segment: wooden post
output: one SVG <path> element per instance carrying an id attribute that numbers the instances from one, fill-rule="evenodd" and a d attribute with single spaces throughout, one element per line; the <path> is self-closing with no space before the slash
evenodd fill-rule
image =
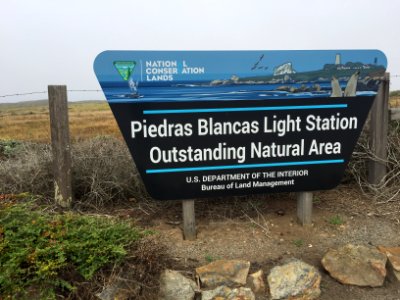
<path id="1" fill-rule="evenodd" d="M 196 238 L 196 234 L 195 215 L 194 200 L 182 200 L 183 220 L 183 235 L 185 240 L 195 240 Z"/>
<path id="2" fill-rule="evenodd" d="M 312 211 L 313 197 L 313 193 L 311 192 L 300 192 L 296 194 L 297 196 L 297 214 L 298 222 L 303 226 L 312 224 Z"/>
<path id="3" fill-rule="evenodd" d="M 73 198 L 71 180 L 71 159 L 70 148 L 69 131 L 68 114 L 67 91 L 66 86 L 62 85 L 48 85 L 49 107 L 50 117 L 51 137 L 53 157 L 53 164 L 55 188 L 55 202 L 62 207 L 70 207 Z"/>
<path id="4" fill-rule="evenodd" d="M 368 182 L 375 185 L 380 183 L 386 175 L 387 147 L 387 140 L 389 117 L 389 94 L 390 74 L 385 72 L 385 77 L 381 84 L 372 108 L 370 126 L 370 147 L 374 157 L 368 162 Z"/>

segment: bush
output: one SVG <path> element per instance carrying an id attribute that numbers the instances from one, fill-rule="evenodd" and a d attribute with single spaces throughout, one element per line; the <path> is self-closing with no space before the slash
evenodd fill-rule
<path id="1" fill-rule="evenodd" d="M 21 144 L 21 143 L 16 141 L 10 140 L 0 140 L 0 158 L 4 157 L 7 158 L 15 155 L 16 150 L 18 149 Z"/>
<path id="2" fill-rule="evenodd" d="M 98 207 L 117 201 L 123 201 L 132 197 L 139 198 L 147 196 L 143 185 L 125 144 L 119 140 L 111 137 L 100 137 L 83 141 L 72 145 L 73 185 L 76 199 L 86 205 Z M 52 154 L 50 145 L 25 142 L 20 142 L 17 147 L 13 147 L 12 154 L 0 159 L 0 193 L 15 194 L 26 192 L 52 198 L 54 194 L 54 187 L 52 169 Z"/>
<path id="3" fill-rule="evenodd" d="M 390 93 L 390 97 L 396 97 L 400 96 L 400 90 L 395 90 L 397 91 L 391 91 Z"/>
<path id="4" fill-rule="evenodd" d="M 400 180 L 400 121 L 391 121 L 389 125 L 387 150 L 388 156 L 386 162 L 387 170 L 387 174 L 384 181 L 377 185 L 370 185 L 367 180 L 367 165 L 369 160 L 379 160 L 374 155 L 370 148 L 368 135 L 364 132 L 360 138 L 353 153 L 349 166 L 347 175 L 350 175 L 352 180 L 354 180 L 359 184 L 363 191 L 378 200 L 378 203 L 385 204 L 392 202 L 397 202 L 398 206 L 400 206 L 400 196 L 399 192 Z"/>
<path id="5" fill-rule="evenodd" d="M 137 198 L 146 197 L 146 192 L 132 159 L 125 144 L 117 139 L 109 137 L 99 137 L 90 140 L 86 140 L 73 145 L 73 168 L 74 190 L 78 198 L 87 204 L 92 204 L 98 207 L 113 201 L 124 200 L 133 197 Z"/>
<path id="6" fill-rule="evenodd" d="M 2 146 L 3 159 L 0 154 L 0 193 L 17 194 L 24 192 L 28 192 L 45 196 L 53 196 L 54 192 L 54 187 L 52 173 L 52 160 L 51 149 L 49 145 L 24 142 L 2 141 Z"/>
<path id="7" fill-rule="evenodd" d="M 126 222 L 117 221 L 112 218 L 102 218 L 94 216 L 83 216 L 70 213 L 66 214 L 50 214 L 39 210 L 35 210 L 33 202 L 22 204 L 9 204 L 0 208 L 0 294 L 5 297 L 19 298 L 32 297 L 27 294 L 33 293 L 41 299 L 54 299 L 57 292 L 68 293 L 74 290 L 73 281 L 69 280 L 70 274 L 76 274 L 84 280 L 90 280 L 97 271 L 107 265 L 120 263 L 127 255 L 129 248 L 146 234 Z"/>

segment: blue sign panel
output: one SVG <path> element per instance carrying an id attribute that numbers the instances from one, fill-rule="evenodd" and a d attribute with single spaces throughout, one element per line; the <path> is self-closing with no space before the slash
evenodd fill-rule
<path id="1" fill-rule="evenodd" d="M 216 196 L 289 191 L 302 191 L 332 188 L 339 183 L 361 131 L 385 71 L 387 63 L 385 55 L 377 50 L 326 50 L 322 51 L 105 51 L 97 57 L 94 64 L 96 74 L 148 191 L 155 199 L 183 199 Z"/>

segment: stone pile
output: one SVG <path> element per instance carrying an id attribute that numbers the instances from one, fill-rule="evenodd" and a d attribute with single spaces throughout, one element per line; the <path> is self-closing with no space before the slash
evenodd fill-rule
<path id="1" fill-rule="evenodd" d="M 273 267 L 266 276 L 261 269 L 249 275 L 251 262 L 242 260 L 218 260 L 195 269 L 195 278 L 189 278 L 177 271 L 171 270 L 164 270 L 160 277 L 160 285 L 159 300 L 237 300 L 274 299 L 288 299 L 295 300 L 306 299 L 310 300 L 319 298 L 320 292 L 321 275 L 316 268 L 300 260 L 294 258 L 283 261 L 281 265 Z M 331 277 L 343 284 L 352 285 L 374 287 L 382 286 L 388 273 L 390 279 L 400 283 L 400 247 L 389 247 L 379 246 L 379 248 L 348 244 L 328 251 L 321 260 L 322 265 Z M 130 298 L 121 293 L 121 283 L 117 282 L 103 289 L 97 296 L 100 300 L 124 300 Z"/>
<path id="2" fill-rule="evenodd" d="M 161 275 L 160 290 L 160 300 L 192 300 L 196 299 L 207 300 L 255 300 L 257 295 L 267 295 L 263 269 L 249 275 L 250 266 L 250 262 L 241 260 L 218 260 L 207 265 L 196 268 L 196 284 L 194 280 L 185 277 L 178 282 L 175 281 L 183 275 L 175 275 L 175 271 L 167 270 Z M 321 275 L 314 267 L 299 260 L 293 259 L 280 266 L 274 267 L 268 275 L 268 282 L 271 299 L 316 299 L 320 294 L 320 289 Z"/>

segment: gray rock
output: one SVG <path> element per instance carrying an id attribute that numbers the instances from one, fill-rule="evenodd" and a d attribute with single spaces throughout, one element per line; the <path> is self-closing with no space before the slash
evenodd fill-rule
<path id="1" fill-rule="evenodd" d="M 196 283 L 194 281 L 187 278 L 178 272 L 173 270 L 165 270 L 160 277 L 160 287 L 159 300 L 193 300 L 197 289 Z"/>
<path id="2" fill-rule="evenodd" d="M 235 75 L 232 75 L 230 79 L 230 81 L 231 81 L 236 84 L 239 83 L 239 79 L 241 79 L 237 76 Z"/>
<path id="3" fill-rule="evenodd" d="M 263 293 L 265 292 L 264 273 L 261 269 L 260 270 L 256 272 L 249 275 L 247 279 L 247 286 L 249 286 L 253 292 L 257 294 L 259 293 Z"/>
<path id="4" fill-rule="evenodd" d="M 196 268 L 196 276 L 200 281 L 202 286 L 212 288 L 222 285 L 230 286 L 245 285 L 250 266 L 250 262 L 241 260 L 218 260 L 204 266 Z"/>
<path id="5" fill-rule="evenodd" d="M 202 300 L 216 300 L 214 299 L 223 300 L 255 300 L 255 298 L 254 294 L 251 290 L 251 289 L 243 287 L 237 288 L 232 289 L 226 286 L 220 286 L 215 289 L 202 292 Z"/>
<path id="6" fill-rule="evenodd" d="M 251 289 L 249 288 L 243 287 L 239 287 L 241 288 L 236 288 L 232 290 L 230 294 L 228 295 L 227 300 L 255 300 L 255 296 Z"/>
<path id="7" fill-rule="evenodd" d="M 320 288 L 321 276 L 316 268 L 299 260 L 295 259 L 281 266 L 274 267 L 270 272 L 268 276 L 268 282 L 272 299 L 315 299 L 319 297 L 320 293 Z"/>
<path id="8" fill-rule="evenodd" d="M 211 81 L 210 84 L 212 86 L 222 85 L 223 83 L 223 81 L 218 79 Z"/>
<path id="9" fill-rule="evenodd" d="M 212 290 L 210 290 L 202 291 L 202 295 L 201 300 L 212 300 L 216 298 L 216 297 L 220 297 L 224 299 L 226 299 L 231 292 L 233 290 L 226 286 L 220 286 Z"/>
<path id="10" fill-rule="evenodd" d="M 122 300 L 126 300 L 130 298 L 135 295 L 139 294 L 141 288 L 139 284 L 134 284 L 132 285 L 122 278 L 116 278 L 115 280 L 103 288 L 102 292 L 96 294 L 96 297 L 100 299 L 101 300 L 116 300 L 114 299 Z"/>
<path id="11" fill-rule="evenodd" d="M 318 84 L 314 84 L 313 89 L 313 91 L 320 92 L 321 90 L 321 86 Z"/>
<path id="12" fill-rule="evenodd" d="M 386 275 L 386 270 L 385 265 L 387 259 L 385 255 L 374 248 L 358 245 L 353 245 L 350 244 L 340 247 L 336 250 L 332 249 L 327 252 L 321 261 L 323 266 L 330 274 L 335 279 L 344 284 L 375 287 L 382 286 Z"/>
<path id="13" fill-rule="evenodd" d="M 114 300 L 118 292 L 119 288 L 120 287 L 116 284 L 114 284 L 104 287 L 101 293 L 96 294 L 96 297 L 100 299 L 101 300 Z"/>

